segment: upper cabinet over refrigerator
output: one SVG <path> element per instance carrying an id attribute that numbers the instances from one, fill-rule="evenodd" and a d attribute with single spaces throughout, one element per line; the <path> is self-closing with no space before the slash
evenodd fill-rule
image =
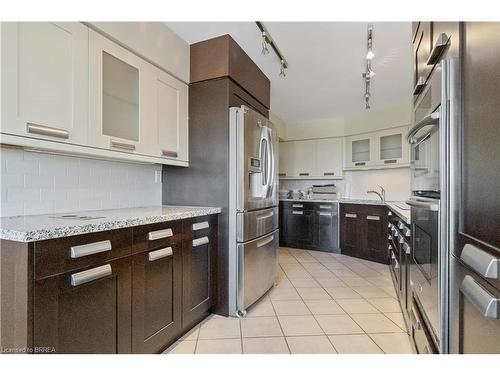
<path id="1" fill-rule="evenodd" d="M 26 137 L 84 145 L 88 144 L 88 28 L 82 24 L 74 22 L 62 23 L 40 22 L 2 22 L 1 28 L 1 128 L 3 133 Z"/>

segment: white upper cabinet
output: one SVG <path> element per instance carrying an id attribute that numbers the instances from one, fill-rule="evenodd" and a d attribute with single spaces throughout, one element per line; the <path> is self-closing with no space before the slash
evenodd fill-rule
<path id="1" fill-rule="evenodd" d="M 1 133 L 54 141 L 83 145 L 88 145 L 88 97 L 88 28 L 81 23 L 23 22 L 18 23 L 2 22 L 1 28 Z"/>
<path id="2" fill-rule="evenodd" d="M 315 150 L 316 148 L 316 169 L 314 175 L 320 177 L 337 178 L 341 178 L 343 175 L 342 150 L 342 138 L 329 138 L 327 139 L 321 139 L 316 141 Z"/>
<path id="3" fill-rule="evenodd" d="M 314 175 L 316 158 L 315 141 L 306 140 L 308 141 L 297 141 L 293 142 L 293 152 L 288 154 L 291 162 L 290 169 L 292 176 L 304 177 L 308 177 Z"/>
<path id="4" fill-rule="evenodd" d="M 290 153 L 293 152 L 293 142 L 280 142 L 279 145 L 279 178 L 284 177 L 291 176 L 290 161 Z"/>
<path id="5" fill-rule="evenodd" d="M 147 63 L 136 55 L 132 53 L 94 31 L 90 30 L 90 55 L 90 143 L 97 147 L 129 152 L 146 153 L 146 142 L 141 127 L 145 126 L 143 105 L 145 98 L 145 84 L 144 79 Z"/>
<path id="6" fill-rule="evenodd" d="M 345 137 L 344 145 L 345 149 L 345 169 L 377 169 L 409 166 L 409 146 L 405 139 L 408 128 L 405 126 L 368 133 Z"/>
<path id="7" fill-rule="evenodd" d="M 362 135 L 349 136 L 345 138 L 345 169 L 360 167 L 368 167 L 374 165 L 374 153 L 373 138 L 371 134 L 360 134 Z"/>
<path id="8" fill-rule="evenodd" d="M 187 162 L 189 157 L 188 152 L 188 86 L 182 82 L 156 67 L 150 66 L 154 69 L 149 70 L 147 76 L 147 101 L 146 120 L 148 125 L 144 131 L 144 135 L 150 142 L 148 149 L 149 153 L 153 156 Z"/>
<path id="9" fill-rule="evenodd" d="M 375 145 L 377 145 L 376 161 L 374 162 L 378 165 L 384 165 L 388 166 L 395 165 L 401 166 L 409 163 L 409 157 L 410 147 L 406 140 L 406 134 L 408 130 L 408 126 L 385 130 L 375 133 Z"/>
<path id="10" fill-rule="evenodd" d="M 327 139 L 280 142 L 279 157 L 279 166 L 280 178 L 287 179 L 337 179 L 342 178 L 342 138 L 329 138 Z"/>

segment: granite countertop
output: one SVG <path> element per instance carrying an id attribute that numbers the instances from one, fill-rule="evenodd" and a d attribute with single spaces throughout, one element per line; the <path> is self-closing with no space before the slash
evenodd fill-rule
<path id="1" fill-rule="evenodd" d="M 379 200 L 352 199 L 352 198 L 342 198 L 335 200 L 329 200 L 307 199 L 280 199 L 280 201 L 286 201 L 309 202 L 313 202 L 342 203 L 361 204 L 380 205 L 384 205 L 388 207 L 398 215 L 402 219 L 408 224 L 412 223 L 411 222 L 410 217 L 410 207 L 404 202 L 397 201 L 383 202 Z"/>
<path id="2" fill-rule="evenodd" d="M 169 221 L 220 213 L 222 209 L 214 207 L 170 206 L 159 206 L 105 210 L 88 211 L 76 213 L 4 217 L 0 218 L 0 239 L 22 242 L 30 242 L 90 233 Z M 76 217 L 62 217 L 62 215 L 76 215 Z"/>

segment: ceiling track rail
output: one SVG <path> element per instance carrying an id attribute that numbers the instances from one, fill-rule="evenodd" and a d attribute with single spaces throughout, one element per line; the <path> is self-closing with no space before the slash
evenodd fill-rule
<path id="1" fill-rule="evenodd" d="M 259 21 L 255 21 L 256 24 L 260 31 L 261 31 L 263 39 L 267 44 L 269 44 L 279 59 L 280 60 L 281 66 L 284 70 L 288 68 L 288 63 L 286 59 L 279 49 L 272 37 L 269 33 L 263 22 Z"/>

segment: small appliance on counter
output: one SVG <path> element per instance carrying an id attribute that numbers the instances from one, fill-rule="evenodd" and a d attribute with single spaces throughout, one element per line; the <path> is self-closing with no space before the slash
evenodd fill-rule
<path id="1" fill-rule="evenodd" d="M 328 184 L 324 185 L 313 185 L 312 188 L 312 199 L 334 200 L 338 199 L 338 195 L 336 190 L 336 186 L 333 184 Z"/>
<path id="2" fill-rule="evenodd" d="M 292 191 L 290 190 L 285 190 L 283 189 L 278 191 L 279 199 L 290 199 L 292 196 Z"/>

